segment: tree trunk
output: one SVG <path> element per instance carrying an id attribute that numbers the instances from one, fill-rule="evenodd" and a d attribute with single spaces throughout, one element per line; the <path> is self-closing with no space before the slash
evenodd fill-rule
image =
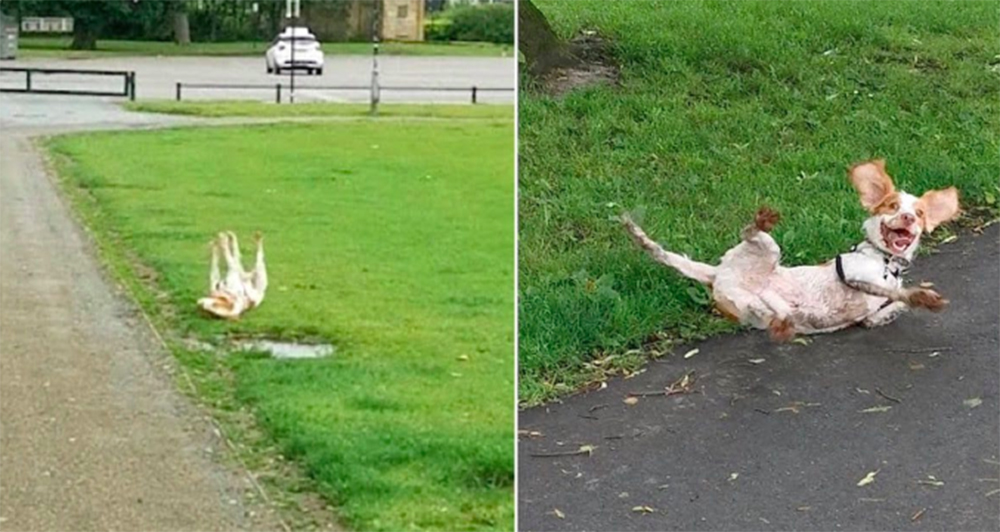
<path id="1" fill-rule="evenodd" d="M 175 7 L 175 10 L 173 14 L 173 30 L 175 43 L 179 45 L 187 45 L 191 43 L 190 34 L 190 28 L 188 15 L 182 3 L 179 7 Z"/>
<path id="2" fill-rule="evenodd" d="M 531 0 L 520 0 L 518 7 L 519 34 L 518 45 L 519 49 L 524 55 L 530 73 L 537 76 L 545 75 L 554 68 L 567 67 L 577 62 L 567 44 L 555 34 L 546 18 L 537 8 Z"/>
<path id="3" fill-rule="evenodd" d="M 94 25 L 89 24 L 85 18 L 74 19 L 73 36 L 73 40 L 69 49 L 78 50 L 95 50 L 98 33 L 98 28 Z"/>

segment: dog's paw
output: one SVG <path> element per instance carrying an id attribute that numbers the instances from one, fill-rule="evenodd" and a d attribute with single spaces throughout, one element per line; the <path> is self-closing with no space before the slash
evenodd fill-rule
<path id="1" fill-rule="evenodd" d="M 944 299 L 940 294 L 933 290 L 921 288 L 911 289 L 907 291 L 907 303 L 912 307 L 920 307 L 925 308 L 934 312 L 939 312 L 948 304 L 948 300 Z"/>
<path id="2" fill-rule="evenodd" d="M 795 335 L 795 331 L 793 323 L 787 318 L 780 320 L 775 318 L 771 320 L 768 328 L 769 334 L 771 339 L 776 342 L 789 342 Z"/>
<path id="3" fill-rule="evenodd" d="M 258 230 L 254 232 L 253 239 L 254 237 L 255 242 L 260 242 L 263 240 L 263 236 L 262 232 Z"/>
<path id="4" fill-rule="evenodd" d="M 780 219 L 779 213 L 773 210 L 768 207 L 764 206 L 757 211 L 754 224 L 759 231 L 770 232 L 778 222 Z"/>

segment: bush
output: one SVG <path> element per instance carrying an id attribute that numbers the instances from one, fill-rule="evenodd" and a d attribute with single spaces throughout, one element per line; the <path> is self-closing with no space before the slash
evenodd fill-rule
<path id="1" fill-rule="evenodd" d="M 449 25 L 441 24 L 440 28 L 444 30 L 448 40 L 455 41 L 481 41 L 502 44 L 514 44 L 514 10 L 512 4 L 491 4 L 482 6 L 468 6 L 458 7 L 447 12 L 451 22 Z"/>
<path id="2" fill-rule="evenodd" d="M 450 34 L 452 22 L 449 18 L 441 17 L 426 21 L 424 28 L 424 37 L 425 41 L 431 41 L 438 42 L 451 40 Z"/>

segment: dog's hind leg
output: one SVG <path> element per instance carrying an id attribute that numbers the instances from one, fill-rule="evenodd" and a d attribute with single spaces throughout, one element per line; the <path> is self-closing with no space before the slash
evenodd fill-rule
<path id="1" fill-rule="evenodd" d="M 259 292 L 262 298 L 266 290 L 268 281 L 266 268 L 262 234 L 258 231 L 254 236 L 256 244 L 256 260 L 251 281 L 252 286 Z"/>
<path id="2" fill-rule="evenodd" d="M 900 315 L 906 311 L 908 307 L 904 302 L 894 302 L 866 317 L 860 324 L 866 328 L 872 328 L 886 325 L 894 321 Z"/>
<path id="3" fill-rule="evenodd" d="M 231 254 L 241 273 L 245 270 L 243 270 L 241 255 L 237 237 L 235 233 L 227 230 L 226 235 Z"/>
<path id="4" fill-rule="evenodd" d="M 238 256 L 234 255 L 230 237 L 231 233 L 221 232 L 219 235 L 220 246 L 222 249 L 227 268 L 224 284 L 225 283 L 227 290 L 237 293 L 242 293 L 244 271 L 239 261 Z"/>
<path id="5" fill-rule="evenodd" d="M 764 289 L 759 295 L 761 302 L 773 312 L 773 316 L 769 324 L 768 329 L 772 339 L 776 341 L 786 341 L 791 339 L 795 333 L 795 329 L 794 324 L 791 318 L 794 310 L 788 302 L 778 294 L 769 289 Z"/>
<path id="6" fill-rule="evenodd" d="M 621 220 L 627 231 L 634 241 L 651 255 L 654 260 L 677 270 L 683 275 L 703 284 L 710 285 L 714 282 L 716 269 L 714 266 L 694 261 L 685 256 L 667 251 L 654 241 L 637 225 L 636 225 L 627 215 L 623 215 Z"/>
<path id="7" fill-rule="evenodd" d="M 758 248 L 766 256 L 772 260 L 775 266 L 781 258 L 781 249 L 773 238 L 769 233 L 780 219 L 780 215 L 767 207 L 761 207 L 756 214 L 754 223 L 745 227 L 741 235 L 743 241 Z"/>
<path id="8" fill-rule="evenodd" d="M 218 289 L 221 278 L 219 266 L 219 240 L 214 240 L 211 245 L 210 277 L 210 283 L 209 292 L 211 292 Z"/>

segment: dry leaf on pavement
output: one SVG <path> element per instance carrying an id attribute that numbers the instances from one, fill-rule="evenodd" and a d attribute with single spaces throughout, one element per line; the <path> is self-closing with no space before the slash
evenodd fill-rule
<path id="1" fill-rule="evenodd" d="M 858 487 L 861 487 L 870 484 L 874 482 L 876 476 L 880 470 L 877 470 L 872 472 L 867 473 L 865 477 L 860 480 L 857 484 Z"/>
<path id="2" fill-rule="evenodd" d="M 872 407 L 859 411 L 859 413 L 881 413 L 886 412 L 892 409 L 892 406 L 875 406 L 877 407 Z"/>

